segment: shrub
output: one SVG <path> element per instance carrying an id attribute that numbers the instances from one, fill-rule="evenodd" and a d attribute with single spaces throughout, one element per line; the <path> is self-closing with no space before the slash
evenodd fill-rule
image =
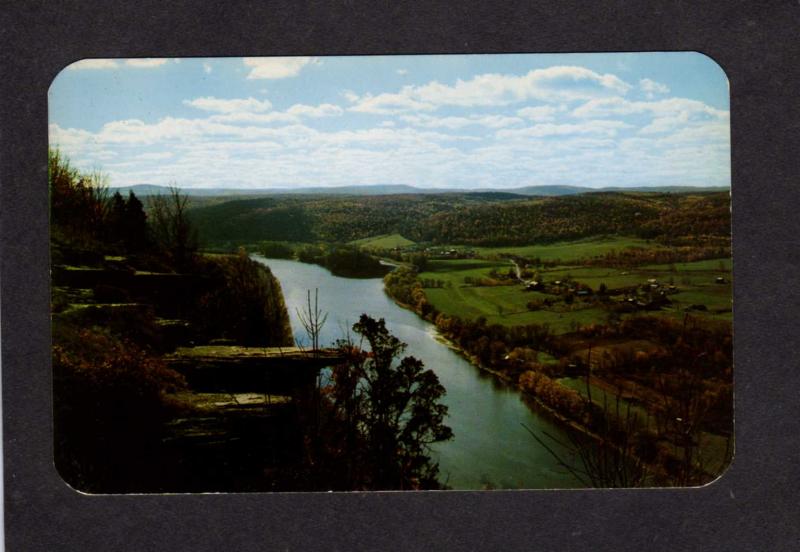
<path id="1" fill-rule="evenodd" d="M 65 480 L 83 491 L 122 491 L 136 487 L 136 481 L 145 474 L 136 467 L 143 457 L 154 450 L 159 441 L 163 422 L 169 411 L 165 395 L 186 386 L 181 375 L 165 367 L 163 363 L 135 345 L 95 329 L 61 331 L 59 341 L 53 347 L 56 464 Z"/>

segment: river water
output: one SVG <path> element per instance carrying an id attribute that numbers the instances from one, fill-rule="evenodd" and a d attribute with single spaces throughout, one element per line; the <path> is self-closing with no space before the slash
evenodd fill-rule
<path id="1" fill-rule="evenodd" d="M 447 423 L 454 431 L 454 440 L 434 445 L 434 454 L 440 469 L 440 480 L 453 489 L 509 488 L 514 489 L 569 488 L 579 486 L 574 478 L 526 431 L 522 423 L 540 435 L 545 431 L 563 442 L 567 439 L 563 431 L 524 403 L 518 391 L 482 372 L 441 341 L 434 326 L 410 311 L 398 306 L 384 293 L 382 279 L 355 279 L 336 277 L 323 267 L 287 260 L 267 259 L 254 254 L 253 259 L 268 266 L 281 283 L 296 340 L 307 345 L 307 338 L 298 316 L 297 310 L 305 310 L 308 290 L 319 289 L 319 307 L 329 315 L 320 335 L 321 346 L 331 345 L 346 334 L 363 312 L 375 318 L 384 318 L 389 331 L 408 345 L 405 354 L 415 356 L 436 373 L 447 392 L 442 401 L 450 408 Z M 566 460 L 570 455 L 553 442 L 553 448 Z"/>

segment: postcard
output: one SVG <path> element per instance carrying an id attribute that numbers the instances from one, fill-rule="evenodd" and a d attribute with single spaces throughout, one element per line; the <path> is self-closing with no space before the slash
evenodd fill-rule
<path id="1" fill-rule="evenodd" d="M 92 494 L 298 491 L 453 490 L 691 487 L 711 483 L 725 471 L 734 454 L 732 307 L 730 102 L 727 75 L 713 60 L 697 52 L 217 58 L 83 59 L 63 69 L 49 89 L 49 168 L 55 463 L 62 478 L 75 489 Z"/>

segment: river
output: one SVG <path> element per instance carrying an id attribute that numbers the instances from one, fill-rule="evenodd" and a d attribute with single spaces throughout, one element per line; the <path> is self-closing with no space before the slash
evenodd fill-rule
<path id="1" fill-rule="evenodd" d="M 287 260 L 267 259 L 254 254 L 253 259 L 268 266 L 281 283 L 296 340 L 307 345 L 307 338 L 298 317 L 297 309 L 304 310 L 309 290 L 319 289 L 319 307 L 329 315 L 320 337 L 321 346 L 330 345 L 342 337 L 363 312 L 375 318 L 384 318 L 389 331 L 407 344 L 406 354 L 415 356 L 436 373 L 447 392 L 442 401 L 450 408 L 447 423 L 454 431 L 454 440 L 434 445 L 434 455 L 439 464 L 441 481 L 455 490 L 494 488 L 516 489 L 567 488 L 579 486 L 574 478 L 540 445 L 531 437 L 522 424 L 541 435 L 546 432 L 562 441 L 566 439 L 563 430 L 525 404 L 517 390 L 482 372 L 445 344 L 438 335 L 435 327 L 412 312 L 398 306 L 384 293 L 382 279 L 355 279 L 336 277 L 323 267 Z M 569 459 L 569 455 L 554 444 L 553 448 Z"/>

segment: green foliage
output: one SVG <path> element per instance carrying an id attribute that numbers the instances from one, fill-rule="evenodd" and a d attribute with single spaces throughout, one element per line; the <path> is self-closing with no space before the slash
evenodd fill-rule
<path id="1" fill-rule="evenodd" d="M 348 464 L 349 488 L 377 489 L 404 489 L 437 488 L 438 465 L 430 459 L 430 445 L 452 438 L 452 431 L 444 422 L 448 408 L 439 402 L 446 392 L 434 372 L 425 369 L 421 361 L 411 356 L 397 360 L 407 346 L 388 332 L 383 319 L 376 320 L 364 314 L 352 329 L 370 345 L 368 351 L 343 342 L 341 346 L 349 361 L 333 369 L 330 396 L 339 427 L 343 458 Z"/>
<path id="2" fill-rule="evenodd" d="M 263 241 L 258 244 L 258 252 L 265 257 L 276 259 L 290 259 L 294 257 L 294 249 L 285 243 L 272 241 Z"/>
<path id="3" fill-rule="evenodd" d="M 429 264 L 429 260 L 428 256 L 424 253 L 417 253 L 409 256 L 409 262 L 416 267 L 417 271 L 422 272 L 427 270 Z"/>
<path id="4" fill-rule="evenodd" d="M 251 242 L 265 239 L 309 242 L 318 241 L 346 243 L 361 240 L 367 246 L 374 237 L 398 235 L 409 241 L 478 246 L 528 246 L 602 235 L 623 235 L 674 243 L 689 236 L 695 245 L 712 237 L 728 237 L 730 233 L 730 198 L 728 193 L 632 194 L 618 192 L 585 194 L 539 199 L 499 200 L 490 195 L 463 194 L 329 197 L 316 195 L 235 200 L 192 210 L 192 217 L 207 242 L 230 241 Z"/>
<path id="5" fill-rule="evenodd" d="M 195 317 L 201 326 L 201 330 L 208 338 L 228 338 L 247 346 L 284 346 L 292 344 L 291 329 L 279 284 L 267 267 L 250 259 L 243 249 L 235 255 L 224 255 L 204 258 L 202 272 L 215 283 L 199 300 L 198 310 Z"/>
<path id="6" fill-rule="evenodd" d="M 225 242 L 253 243 L 265 240 L 299 242 L 312 242 L 316 237 L 309 214 L 291 198 L 278 200 L 274 198 L 260 198 L 228 201 L 219 204 L 193 209 L 191 213 L 191 220 L 200 232 L 200 237 L 204 243 Z"/>
<path id="7" fill-rule="evenodd" d="M 355 246 L 349 245 L 329 244 L 327 245 L 306 245 L 297 251 L 297 259 L 302 262 L 318 264 L 327 268 L 334 274 L 340 276 L 358 278 L 380 277 L 387 273 L 388 269 L 379 262 L 375 257 Z"/>
<path id="8" fill-rule="evenodd" d="M 73 248 L 79 247 L 88 250 L 121 253 L 140 253 L 151 248 L 150 232 L 147 223 L 147 216 L 140 200 L 131 191 L 126 201 L 117 191 L 110 199 L 107 178 L 99 172 L 84 173 L 70 166 L 69 160 L 57 150 L 49 150 L 48 164 L 52 233 Z"/>
<path id="9" fill-rule="evenodd" d="M 105 176 L 100 173 L 85 174 L 71 166 L 68 159 L 57 150 L 48 150 L 48 174 L 52 225 L 67 236 L 72 242 L 86 246 L 92 246 L 94 242 L 103 241 L 106 236 L 106 220 L 108 209 L 108 189 Z"/>
<path id="10" fill-rule="evenodd" d="M 108 214 L 109 239 L 121 245 L 125 252 L 136 253 L 146 250 L 152 245 L 150 238 L 150 230 L 147 223 L 147 216 L 140 200 L 130 190 L 127 202 L 118 191 L 112 197 L 111 204 Z"/>

